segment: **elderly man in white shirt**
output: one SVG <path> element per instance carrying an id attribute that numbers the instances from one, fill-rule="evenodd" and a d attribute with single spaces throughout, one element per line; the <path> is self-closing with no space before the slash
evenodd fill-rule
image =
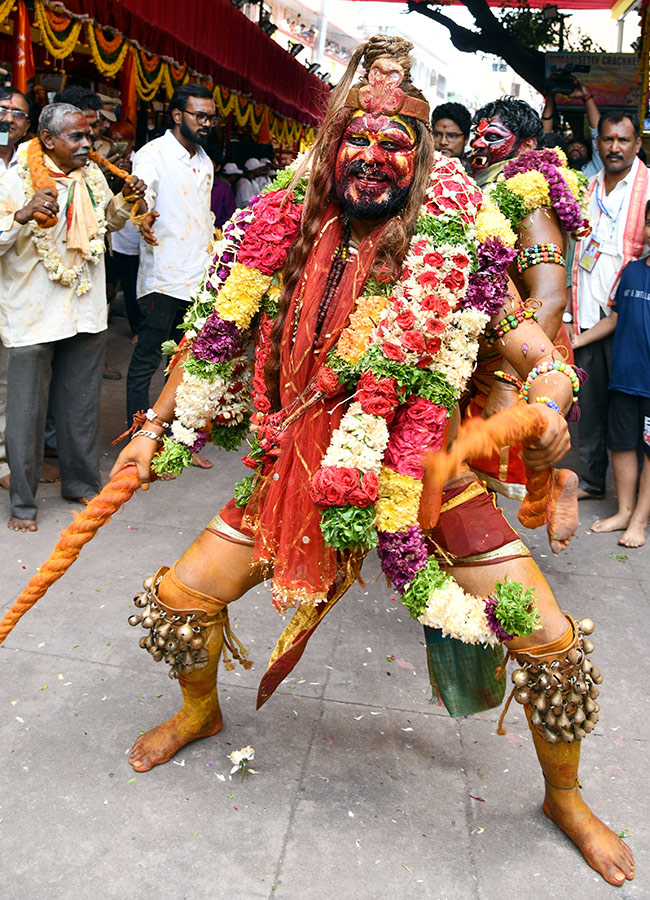
<path id="1" fill-rule="evenodd" d="M 10 486 L 11 516 L 8 527 L 17 531 L 35 531 L 37 508 L 35 498 L 43 456 L 45 423 L 49 392 L 57 435 L 62 495 L 68 499 L 85 501 L 99 491 L 99 401 L 106 342 L 107 314 L 104 260 L 104 233 L 121 228 L 131 213 L 133 202 L 143 198 L 145 185 L 136 179 L 114 198 L 99 167 L 89 160 L 91 140 L 87 119 L 79 109 L 69 104 L 51 104 L 40 113 L 38 138 L 18 147 L 18 163 L 0 178 L 0 336 L 8 351 L 7 454 L 11 471 Z"/>
<path id="2" fill-rule="evenodd" d="M 19 91 L 11 87 L 1 87 L 0 92 L 0 120 L 3 130 L 0 134 L 0 176 L 17 163 L 16 144 L 23 139 L 29 127 L 29 104 L 25 96 Z M 7 385 L 7 351 L 0 340 L 0 486 L 8 490 L 9 486 L 9 468 L 6 458 L 5 440 Z"/>
<path id="3" fill-rule="evenodd" d="M 216 122 L 214 101 L 209 90 L 202 85 L 186 84 L 175 91 L 168 107 L 173 128 L 140 149 L 134 158 L 133 173 L 147 183 L 146 198 L 150 213 L 142 224 L 137 293 L 143 318 L 127 375 L 127 415 L 129 422 L 135 414 L 148 409 L 150 384 L 162 358 L 162 344 L 177 334 L 192 293 L 198 285 L 209 258 L 209 247 L 214 235 L 214 219 L 210 206 L 214 166 L 203 148 L 207 143 L 209 132 Z"/>
<path id="4" fill-rule="evenodd" d="M 572 283 L 572 307 L 563 314 L 570 334 L 578 335 L 594 326 L 611 312 L 611 302 L 624 267 L 631 261 L 647 255 L 648 249 L 645 243 L 645 207 L 650 195 L 650 177 L 647 167 L 636 157 L 641 145 L 638 120 L 630 113 L 603 114 L 599 123 L 599 152 L 605 167 L 590 180 L 590 217 L 593 229 L 591 235 L 578 243 L 575 254 Z M 579 499 L 600 498 L 605 494 L 605 481 L 608 462 L 607 445 L 608 385 L 610 380 L 613 333 L 581 346 L 579 339 L 574 350 L 576 363 L 590 375 L 580 392 L 581 418 L 579 424 Z"/>

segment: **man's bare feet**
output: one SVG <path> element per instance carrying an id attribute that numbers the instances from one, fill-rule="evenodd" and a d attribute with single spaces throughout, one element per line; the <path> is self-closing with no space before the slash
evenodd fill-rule
<path id="1" fill-rule="evenodd" d="M 58 483 L 60 480 L 60 475 L 57 467 L 47 463 L 42 463 L 41 473 L 38 482 L 47 484 L 52 483 Z"/>
<path id="2" fill-rule="evenodd" d="M 10 475 L 8 474 L 0 478 L 0 487 L 1 487 L 6 490 L 9 490 L 10 484 Z"/>
<path id="3" fill-rule="evenodd" d="M 577 531 L 579 520 L 577 497 L 578 487 L 578 477 L 576 473 L 567 469 L 554 469 L 553 480 L 549 508 L 549 520 L 547 526 L 549 541 L 552 552 L 557 554 L 566 548 Z"/>
<path id="4" fill-rule="evenodd" d="M 194 454 L 192 458 L 192 466 L 199 467 L 205 469 L 209 469 L 213 467 L 213 463 L 198 454 Z"/>
<path id="5" fill-rule="evenodd" d="M 646 541 L 647 523 L 641 523 L 631 520 L 629 525 L 621 537 L 618 542 L 619 545 L 630 548 L 637 548 L 643 546 Z"/>
<path id="6" fill-rule="evenodd" d="M 26 531 L 34 532 L 38 530 L 38 528 L 35 520 L 20 519 L 13 516 L 8 521 L 8 529 L 18 532 L 28 532 Z"/>
<path id="7" fill-rule="evenodd" d="M 547 785 L 543 810 L 549 818 L 557 824 L 582 852 L 587 863 L 600 874 L 610 884 L 619 886 L 634 878 L 634 862 L 631 850 L 621 838 L 596 817 L 584 801 L 578 787 L 568 790 L 557 790 Z"/>
<path id="8" fill-rule="evenodd" d="M 613 516 L 595 521 L 591 526 L 591 531 L 597 533 L 603 533 L 617 531 L 623 531 L 628 527 L 631 517 L 631 513 L 622 513 L 618 512 Z"/>
<path id="9" fill-rule="evenodd" d="M 193 701 L 191 710 L 187 712 L 185 707 L 169 720 L 140 736 L 134 743 L 129 762 L 136 771 L 144 772 L 171 759 L 182 747 L 193 741 L 215 735 L 222 729 L 223 721 L 215 690 L 205 700 Z"/>
<path id="10" fill-rule="evenodd" d="M 605 495 L 604 493 L 600 494 L 588 492 L 583 489 L 578 487 L 577 492 L 577 500 L 592 499 L 603 499 Z"/>

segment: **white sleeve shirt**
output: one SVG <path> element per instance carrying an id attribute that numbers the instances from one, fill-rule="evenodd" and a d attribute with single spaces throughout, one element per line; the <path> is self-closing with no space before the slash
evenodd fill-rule
<path id="1" fill-rule="evenodd" d="M 604 168 L 590 180 L 595 186 L 590 199 L 589 213 L 592 225 L 592 234 L 577 245 L 576 252 L 579 260 L 591 237 L 599 241 L 600 255 L 591 273 L 578 266 L 578 325 L 581 332 L 592 327 L 604 316 L 611 314 L 610 299 L 623 263 L 623 241 L 634 182 L 641 162 L 637 157 L 629 172 L 607 195 L 604 189 Z M 642 256 L 648 255 L 648 246 L 644 245 Z M 599 200 L 607 210 L 607 214 L 600 209 Z"/>
<path id="2" fill-rule="evenodd" d="M 141 240 L 137 290 L 138 298 L 154 292 L 164 294 L 187 301 L 199 284 L 205 267 L 209 260 L 209 247 L 214 235 L 214 217 L 210 209 L 211 192 L 213 180 L 213 165 L 204 150 L 198 146 L 193 157 L 174 136 L 169 129 L 163 136 L 148 143 L 136 153 L 132 173 L 147 184 L 146 198 L 149 209 L 159 213 L 152 227 L 159 246 L 152 247 Z"/>

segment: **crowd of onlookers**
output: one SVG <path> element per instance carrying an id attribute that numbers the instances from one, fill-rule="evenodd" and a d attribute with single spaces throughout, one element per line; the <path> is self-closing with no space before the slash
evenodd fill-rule
<path id="1" fill-rule="evenodd" d="M 214 163 L 205 150 L 217 118 L 211 93 L 202 85 L 186 85 L 175 91 L 168 108 L 169 129 L 136 151 L 134 127 L 106 109 L 97 95 L 83 87 L 70 87 L 43 107 L 33 127 L 46 175 L 45 188 L 33 182 L 17 152 L 30 130 L 30 103 L 12 87 L 0 89 L 0 123 L 8 123 L 5 144 L 0 143 L 0 485 L 10 492 L 10 529 L 36 530 L 38 480 L 60 479 L 62 496 L 84 503 L 99 490 L 99 398 L 102 378 L 122 378 L 106 361 L 107 304 L 121 287 L 134 345 L 126 379 L 126 420 L 149 408 L 149 385 L 162 360 L 162 343 L 178 336 L 191 294 L 199 283 L 215 233 L 237 208 L 249 204 L 275 177 L 271 157 Z M 610 449 L 620 505 L 616 515 L 593 524 L 593 531 L 625 530 L 622 540 L 627 546 L 641 546 L 650 509 L 650 461 L 643 464 L 637 499 L 639 461 L 650 456 L 650 273 L 646 262 L 650 179 L 642 158 L 638 120 L 626 112 L 601 115 L 590 93 L 577 80 L 573 96 L 583 101 L 591 133 L 563 139 L 553 129 L 557 118 L 553 96 L 547 98 L 542 116 L 518 100 L 516 121 L 509 119 L 508 97 L 484 107 L 473 116 L 460 103 L 443 103 L 432 112 L 432 130 L 438 151 L 461 160 L 482 185 L 494 166 L 477 165 L 483 147 L 503 162 L 525 147 L 563 147 L 570 167 L 590 177 L 591 236 L 577 243 L 566 236 L 566 303 L 563 321 L 577 365 L 590 375 L 581 392 L 582 418 L 579 425 L 580 497 L 603 497 Z M 123 170 L 117 174 L 87 161 L 93 150 Z M 65 269 L 65 249 L 79 248 L 82 264 Z M 37 222 L 56 216 L 55 226 L 42 230 Z M 58 471 L 42 460 L 58 456 Z M 209 462 L 197 454 L 195 465 L 210 467 Z M 472 153 L 467 152 L 473 130 Z"/>

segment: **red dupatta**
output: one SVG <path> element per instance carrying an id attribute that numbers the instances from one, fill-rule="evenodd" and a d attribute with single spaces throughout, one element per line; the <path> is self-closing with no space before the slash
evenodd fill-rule
<path id="1" fill-rule="evenodd" d="M 357 254 L 351 254 L 331 303 L 319 337 L 315 339 L 318 311 L 329 271 L 341 238 L 343 223 L 340 208 L 331 203 L 324 213 L 322 227 L 309 255 L 286 317 L 280 354 L 280 394 L 282 409 L 291 413 L 297 404 L 302 411 L 285 429 L 280 437 L 278 458 L 258 489 L 247 509 L 247 515 L 254 514 L 255 534 L 254 558 L 274 566 L 273 593 L 275 606 L 281 609 L 302 603 L 313 604 L 324 601 L 335 579 L 339 565 L 336 552 L 325 545 L 320 529 L 320 514 L 310 496 L 311 477 L 317 469 L 329 444 L 332 432 L 338 427 L 346 405 L 343 391 L 335 397 L 318 397 L 318 402 L 308 406 L 307 402 L 316 392 L 316 376 L 346 325 L 368 277 L 382 229 L 377 229 L 360 243 Z"/>

